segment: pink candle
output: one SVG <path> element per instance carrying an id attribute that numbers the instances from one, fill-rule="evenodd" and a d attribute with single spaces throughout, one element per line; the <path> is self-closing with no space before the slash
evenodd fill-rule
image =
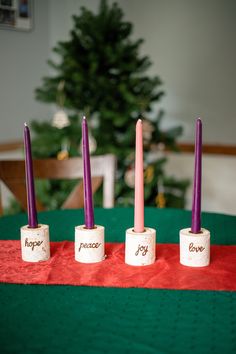
<path id="1" fill-rule="evenodd" d="M 142 125 L 142 121 L 140 118 L 137 122 L 136 127 L 136 140 L 135 163 L 135 194 L 134 217 L 134 231 L 138 233 L 143 232 L 144 232 L 144 189 L 143 166 L 143 146 Z"/>

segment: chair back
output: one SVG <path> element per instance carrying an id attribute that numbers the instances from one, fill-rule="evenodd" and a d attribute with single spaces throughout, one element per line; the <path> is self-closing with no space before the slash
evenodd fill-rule
<path id="1" fill-rule="evenodd" d="M 94 194 L 103 182 L 103 208 L 112 208 L 114 205 L 114 186 L 115 182 L 116 160 L 115 156 L 111 154 L 96 156 L 91 157 L 92 190 Z M 50 159 L 37 159 L 33 160 L 34 174 L 34 179 L 81 179 L 83 176 L 83 160 L 79 157 L 75 157 L 64 160 Z M 9 189 L 20 203 L 24 210 L 27 210 L 26 186 L 25 181 L 25 164 L 24 160 L 0 160 L 0 179 Z M 62 206 L 62 209 L 68 209 L 83 208 L 83 181 L 79 180 L 78 182 L 67 198 Z M 45 207 L 36 199 L 37 210 L 40 211 L 45 210 Z M 0 197 L 0 215 L 2 214 L 3 210 Z"/>

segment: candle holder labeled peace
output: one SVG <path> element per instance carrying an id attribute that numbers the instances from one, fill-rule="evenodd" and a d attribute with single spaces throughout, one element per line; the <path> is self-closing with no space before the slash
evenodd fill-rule
<path id="1" fill-rule="evenodd" d="M 85 117 L 83 117 L 82 124 L 82 144 L 83 166 L 83 174 L 84 196 L 84 203 L 85 225 L 75 226 L 75 260 L 82 263 L 94 263 L 99 262 L 105 259 L 104 231 L 104 227 L 99 225 L 94 225 L 94 211 L 93 206 L 92 185 L 91 178 L 90 155 L 89 148 L 88 129 L 87 122 Z"/>
<path id="2" fill-rule="evenodd" d="M 142 122 L 140 118 L 136 125 L 136 139 L 135 162 L 135 191 L 134 214 L 134 228 L 130 228 L 126 230 L 125 253 L 125 263 L 130 265 L 137 266 L 141 266 L 150 265 L 154 263 L 156 258 L 156 230 L 144 226 L 144 190 L 143 167 L 143 147 L 142 126 Z"/>
<path id="3" fill-rule="evenodd" d="M 21 234 L 21 249 L 22 259 L 27 262 L 36 262 L 45 261 L 50 258 L 49 226 L 44 224 L 38 224 L 37 215 L 34 183 L 32 158 L 31 149 L 30 130 L 25 122 L 24 133 L 25 159 L 26 183 L 27 196 L 28 216 L 28 225 L 23 226 L 20 230 Z"/>
<path id="4" fill-rule="evenodd" d="M 207 229 L 201 228 L 201 185 L 202 163 L 202 124 L 201 119 L 197 119 L 196 124 L 195 151 L 194 185 L 193 192 L 192 219 L 192 223 L 191 228 L 187 228 L 180 230 L 180 263 L 183 265 L 193 267 L 204 267 L 209 265 L 210 261 L 210 233 Z"/>
<path id="5" fill-rule="evenodd" d="M 94 263 L 99 262 L 105 259 L 104 231 L 104 227 L 99 225 L 94 225 L 94 227 L 90 229 L 86 228 L 86 225 L 75 226 L 75 260 L 82 263 Z"/>

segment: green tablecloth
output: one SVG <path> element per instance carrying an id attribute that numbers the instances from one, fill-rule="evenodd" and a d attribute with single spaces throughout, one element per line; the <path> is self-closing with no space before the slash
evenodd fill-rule
<path id="1" fill-rule="evenodd" d="M 132 353 L 236 353 L 236 293 L 221 291 L 195 291 L 101 288 L 91 287 L 55 286 L 0 284 L 0 297 L 1 305 L 0 348 L 2 353 Z M 145 225 L 157 228 L 157 243 L 177 243 L 179 229 L 190 226 L 190 212 L 177 210 L 146 208 L 145 213 Z M 83 223 L 83 210 L 78 210 L 40 213 L 39 222 L 50 224 L 50 237 L 52 241 L 74 240 L 74 226 Z M 106 242 L 124 242 L 125 230 L 133 224 L 133 209 L 115 209 L 107 210 L 97 209 L 95 213 L 96 223 L 106 226 Z M 216 214 L 205 213 L 202 218 L 204 227 L 211 230 L 211 244 L 236 244 L 236 217 Z M 27 223 L 25 214 L 0 218 L 0 229 L 1 239 L 19 239 L 19 227 Z"/>

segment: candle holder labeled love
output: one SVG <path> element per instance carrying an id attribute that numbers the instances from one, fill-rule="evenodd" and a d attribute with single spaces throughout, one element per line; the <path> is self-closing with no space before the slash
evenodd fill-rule
<path id="1" fill-rule="evenodd" d="M 193 267 L 204 267 L 209 265 L 210 261 L 210 233 L 207 229 L 201 228 L 201 191 L 202 157 L 202 123 L 200 117 L 196 122 L 195 147 L 195 157 L 194 180 L 193 194 L 192 213 L 192 223 L 191 228 L 188 228 L 180 230 L 180 263 L 183 265 Z"/>
<path id="2" fill-rule="evenodd" d="M 50 258 L 50 254 L 49 231 L 49 226 L 44 224 L 40 224 L 35 228 L 31 228 L 27 225 L 21 227 L 21 247 L 22 259 L 27 262 L 35 262 L 46 261 Z"/>
<path id="3" fill-rule="evenodd" d="M 180 262 L 182 265 L 194 267 L 201 267 L 208 266 L 210 262 L 210 232 L 203 227 L 199 233 L 192 233 L 191 228 L 188 228 L 180 230 Z"/>

